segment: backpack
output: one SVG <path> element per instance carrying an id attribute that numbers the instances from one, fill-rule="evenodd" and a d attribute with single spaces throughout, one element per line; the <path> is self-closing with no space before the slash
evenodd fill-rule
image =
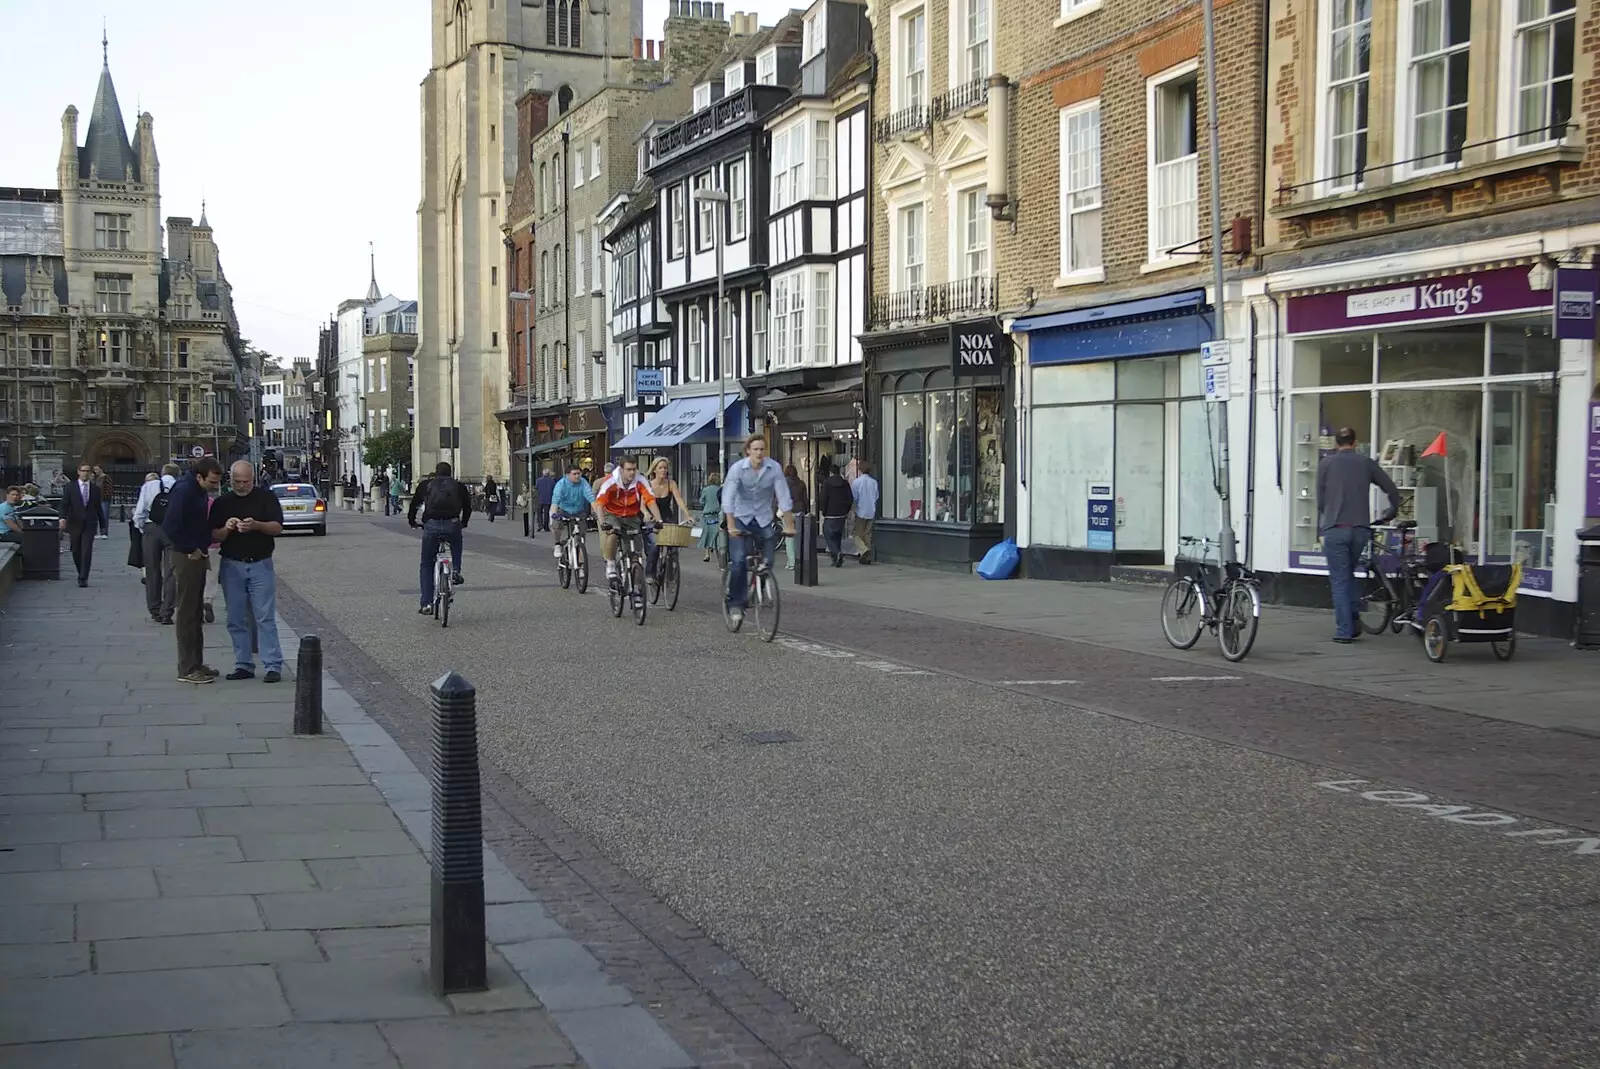
<path id="1" fill-rule="evenodd" d="M 460 515 L 460 488 L 456 480 L 448 476 L 436 476 L 431 480 L 425 502 L 424 519 L 457 519 Z"/>
<path id="2" fill-rule="evenodd" d="M 158 524 L 163 524 L 166 516 L 171 490 L 167 485 L 163 482 L 149 509 L 149 520 Z"/>

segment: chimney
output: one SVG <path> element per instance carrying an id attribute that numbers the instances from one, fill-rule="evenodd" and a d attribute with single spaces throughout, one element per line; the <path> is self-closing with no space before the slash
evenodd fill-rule
<path id="1" fill-rule="evenodd" d="M 653 61 L 656 59 L 656 42 L 652 39 L 645 41 L 645 54 L 647 59 Z"/>
<path id="2" fill-rule="evenodd" d="M 637 59 L 642 58 L 643 52 L 643 44 L 642 39 L 635 36 L 632 40 L 632 58 Z"/>
<path id="3" fill-rule="evenodd" d="M 717 0 L 712 5 L 714 13 L 713 17 L 718 20 L 724 20 L 724 4 L 721 0 Z"/>

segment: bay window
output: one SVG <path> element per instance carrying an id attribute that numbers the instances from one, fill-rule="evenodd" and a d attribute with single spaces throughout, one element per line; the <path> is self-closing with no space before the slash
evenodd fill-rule
<path id="1" fill-rule="evenodd" d="M 695 382 L 705 381 L 709 379 L 705 365 L 704 338 L 703 334 L 704 326 L 702 312 L 698 305 L 689 307 L 687 316 L 686 361 L 689 380 Z"/>
<path id="2" fill-rule="evenodd" d="M 713 245 L 715 236 L 715 202 L 695 197 L 696 215 L 696 249 L 701 250 L 709 248 Z M 711 189 L 711 177 L 709 172 L 696 176 L 693 180 L 693 188 L 697 191 Z"/>
<path id="3" fill-rule="evenodd" d="M 814 353 L 811 360 L 817 364 L 828 364 L 832 362 L 831 338 L 831 323 L 830 319 L 833 293 L 833 277 L 831 269 L 819 267 L 814 269 L 812 336 Z"/>
<path id="4" fill-rule="evenodd" d="M 726 188 L 730 198 L 730 241 L 742 240 L 747 234 L 748 198 L 745 160 L 742 158 L 727 164 L 725 176 Z"/>
<path id="5" fill-rule="evenodd" d="M 818 118 L 814 121 L 813 152 L 811 163 L 812 173 L 812 196 L 819 200 L 831 199 L 832 187 L 832 150 L 833 125 L 830 120 Z"/>
<path id="6" fill-rule="evenodd" d="M 766 292 L 756 291 L 751 298 L 752 338 L 752 355 L 751 366 L 752 374 L 761 374 L 767 370 L 770 357 L 768 341 L 768 298 Z"/>
<path id="7" fill-rule="evenodd" d="M 684 208 L 684 188 L 680 183 L 668 188 L 666 201 L 668 230 L 667 253 L 669 261 L 681 258 L 684 254 L 685 223 Z"/>

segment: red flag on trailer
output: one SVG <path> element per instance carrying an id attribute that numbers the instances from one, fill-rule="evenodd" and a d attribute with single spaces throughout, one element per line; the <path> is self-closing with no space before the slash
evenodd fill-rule
<path id="1" fill-rule="evenodd" d="M 1439 456 L 1443 457 L 1447 456 L 1446 441 L 1446 437 L 1445 432 L 1440 432 L 1431 444 L 1424 451 L 1421 456 L 1425 458 L 1429 456 Z"/>

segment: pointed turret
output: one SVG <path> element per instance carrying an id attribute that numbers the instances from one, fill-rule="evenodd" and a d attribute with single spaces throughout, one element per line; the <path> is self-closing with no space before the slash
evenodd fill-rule
<path id="1" fill-rule="evenodd" d="M 153 118 L 149 112 L 143 112 L 137 119 L 135 152 L 140 166 L 137 176 L 140 182 L 153 189 L 158 187 L 159 163 L 153 136 Z"/>
<path id="2" fill-rule="evenodd" d="M 376 302 L 382 299 L 382 294 L 376 281 L 375 272 L 375 251 L 371 242 L 369 244 L 369 262 L 370 276 L 369 289 L 366 296 L 366 302 L 371 303 Z"/>
<path id="3" fill-rule="evenodd" d="M 62 114 L 62 137 L 60 153 L 58 161 L 58 186 L 63 189 L 74 187 L 77 183 L 79 151 L 77 141 L 78 112 L 75 106 L 69 105 Z"/>
<path id="4" fill-rule="evenodd" d="M 137 156 L 129 141 L 107 61 L 102 70 L 85 142 L 79 156 L 79 174 L 105 181 L 126 181 L 136 179 L 140 172 Z"/>

